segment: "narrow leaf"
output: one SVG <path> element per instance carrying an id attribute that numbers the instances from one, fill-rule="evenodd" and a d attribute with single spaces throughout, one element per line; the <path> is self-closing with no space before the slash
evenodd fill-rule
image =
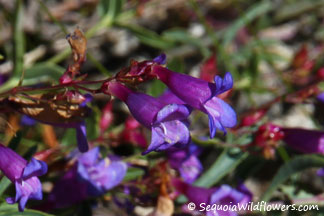
<path id="1" fill-rule="evenodd" d="M 221 154 L 210 168 L 194 183 L 196 186 L 209 187 L 215 184 L 234 169 L 238 164 L 248 156 L 248 154 L 240 151 L 237 153 L 233 154 L 231 153 L 231 149 L 225 149 L 222 154 Z"/>
<path id="2" fill-rule="evenodd" d="M 0 198 L 2 195 L 9 186 L 11 183 L 11 181 L 5 176 L 4 175 L 0 182 Z"/>
<path id="3" fill-rule="evenodd" d="M 18 209 L 18 204 L 10 205 L 6 203 L 4 203 L 0 205 L 0 216 L 51 216 L 53 215 L 42 212 L 34 210 L 26 209 L 25 208 L 24 212 L 19 212 Z"/>
<path id="4" fill-rule="evenodd" d="M 22 73 L 23 67 L 24 46 L 24 42 L 23 23 L 23 1 L 21 0 L 17 0 L 16 3 L 15 19 L 14 28 L 14 33 L 13 37 L 14 41 L 14 61 L 13 59 L 14 65 L 13 74 L 18 76 Z"/>
<path id="5" fill-rule="evenodd" d="M 323 156 L 315 155 L 302 155 L 304 156 L 299 156 L 285 163 L 279 170 L 271 182 L 270 186 L 268 188 L 261 199 L 261 200 L 266 201 L 268 201 L 275 190 L 291 176 L 306 169 L 314 167 L 324 167 L 324 158 Z"/>
<path id="6" fill-rule="evenodd" d="M 255 4 L 242 16 L 237 20 L 229 27 L 226 30 L 224 34 L 224 45 L 228 45 L 234 38 L 237 33 L 240 29 L 248 24 L 258 17 L 265 14 L 266 13 L 271 9 L 272 9 L 272 3 L 269 1 L 263 1 L 263 2 L 256 4 Z"/>

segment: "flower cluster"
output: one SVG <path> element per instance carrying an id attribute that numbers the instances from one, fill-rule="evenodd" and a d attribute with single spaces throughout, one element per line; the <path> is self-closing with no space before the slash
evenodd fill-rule
<path id="1" fill-rule="evenodd" d="M 146 94 L 133 91 L 132 89 L 121 83 L 118 79 L 104 83 L 103 90 L 106 93 L 114 96 L 125 102 L 134 118 L 146 127 L 152 131 L 151 142 L 147 150 L 142 154 L 146 154 L 152 151 L 160 151 L 165 150 L 171 147 L 186 147 L 190 142 L 190 135 L 188 118 L 193 108 L 199 110 L 207 114 L 209 118 L 210 136 L 212 139 L 218 130 L 222 131 L 226 134 L 226 128 L 230 128 L 236 126 L 236 113 L 229 105 L 217 96 L 231 89 L 233 85 L 233 79 L 230 73 L 226 73 L 223 79 L 216 75 L 214 79 L 215 83 L 211 83 L 191 76 L 174 72 L 162 66 L 165 62 L 166 57 L 163 53 L 151 62 L 145 62 L 141 64 L 135 64 L 136 68 L 132 67 L 128 70 L 128 74 L 130 73 L 135 74 L 139 77 L 155 77 L 163 82 L 170 89 L 159 97 L 155 98 Z"/>

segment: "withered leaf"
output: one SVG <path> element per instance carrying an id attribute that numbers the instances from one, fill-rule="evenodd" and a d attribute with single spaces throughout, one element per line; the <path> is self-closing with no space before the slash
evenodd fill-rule
<path id="1" fill-rule="evenodd" d="M 79 106 L 79 103 L 74 103 L 66 101 L 61 100 L 57 100 L 54 95 L 45 94 L 38 97 L 29 98 L 29 97 L 10 96 L 3 102 L 13 110 L 26 115 L 41 122 L 50 124 L 65 125 L 82 122 L 89 112 L 89 108 Z"/>

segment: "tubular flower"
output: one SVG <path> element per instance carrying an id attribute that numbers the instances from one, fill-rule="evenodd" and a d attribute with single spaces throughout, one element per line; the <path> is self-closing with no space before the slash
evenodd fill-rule
<path id="1" fill-rule="evenodd" d="M 203 169 L 203 167 L 198 157 L 201 151 L 195 144 L 191 143 L 187 146 L 188 147 L 182 149 L 170 148 L 167 152 L 168 160 L 172 168 L 177 169 L 179 172 L 181 176 L 186 183 L 193 183 L 201 173 Z"/>
<path id="2" fill-rule="evenodd" d="M 79 156 L 75 165 L 69 170 L 65 174 L 55 185 L 48 197 L 47 202 L 40 208 L 48 211 L 49 210 L 57 208 L 64 208 L 74 204 L 76 204 L 92 196 L 98 196 L 104 194 L 110 189 L 118 185 L 123 179 L 127 170 L 127 164 L 121 161 L 111 161 L 107 158 L 99 160 L 100 153 L 98 147 L 97 147 Z"/>
<path id="3" fill-rule="evenodd" d="M 107 158 L 102 160 L 98 160 L 99 156 L 99 147 L 97 147 L 82 155 L 78 158 L 77 171 L 78 175 L 82 181 L 87 182 L 88 188 L 88 195 L 93 196 L 100 195 L 104 193 L 108 190 L 118 185 L 123 179 L 126 173 L 127 167 L 126 163 L 119 161 L 112 161 Z"/>
<path id="4" fill-rule="evenodd" d="M 310 130 L 299 128 L 281 128 L 281 130 L 284 134 L 283 140 L 287 145 L 296 150 L 303 153 L 317 153 L 324 154 L 324 131 Z"/>
<path id="5" fill-rule="evenodd" d="M 244 205 L 249 203 L 252 199 L 252 195 L 250 191 L 242 184 L 241 184 L 235 189 L 227 185 L 222 185 L 216 188 L 211 188 L 209 189 L 190 185 L 183 182 L 177 179 L 173 179 L 172 183 L 178 191 L 182 193 L 187 197 L 189 201 L 195 203 L 198 207 L 201 203 L 205 203 L 206 211 L 208 205 L 212 206 L 216 204 L 217 206 L 226 205 L 230 205 L 232 208 L 225 210 L 219 208 L 209 209 L 210 210 L 205 212 L 207 216 L 237 216 L 236 210 L 238 212 L 238 205 Z"/>
<path id="6" fill-rule="evenodd" d="M 146 154 L 152 151 L 161 151 L 167 149 L 172 146 L 181 147 L 187 145 L 190 141 L 190 136 L 187 118 L 190 114 L 190 110 L 187 106 L 174 103 L 169 104 L 160 99 L 141 93 L 134 92 L 118 82 L 109 82 L 107 89 L 108 93 L 119 98 L 120 99 L 125 102 L 135 119 L 146 127 L 152 131 L 151 142 L 147 150 L 142 154 Z"/>
<path id="7" fill-rule="evenodd" d="M 229 128 L 236 126 L 236 114 L 234 110 L 229 105 L 216 96 L 226 91 L 231 89 L 233 85 L 233 79 L 230 73 L 226 73 L 223 79 L 216 75 L 214 79 L 215 83 L 211 83 L 191 76 L 174 72 L 166 68 L 159 65 L 155 65 L 152 71 L 153 74 L 157 76 L 157 78 L 167 85 L 170 90 L 179 98 L 187 104 L 207 114 L 209 118 L 210 136 L 212 139 L 215 135 L 217 130 L 220 130 L 226 133 L 226 127 Z"/>
<path id="8" fill-rule="evenodd" d="M 44 161 L 39 161 L 33 158 L 31 160 L 29 163 L 23 158 L 9 148 L 4 146 L 5 145 L 0 144 L 0 170 L 6 175 L 8 179 L 15 184 L 16 192 L 16 197 L 11 197 L 6 199 L 7 203 L 12 204 L 18 202 L 19 211 L 23 211 L 28 200 L 29 199 L 41 200 L 43 198 L 42 193 L 42 188 L 41 183 L 37 177 L 43 175 L 47 172 L 47 165 Z"/>

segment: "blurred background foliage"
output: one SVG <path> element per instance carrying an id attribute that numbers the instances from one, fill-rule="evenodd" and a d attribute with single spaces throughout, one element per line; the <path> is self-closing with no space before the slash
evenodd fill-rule
<path id="1" fill-rule="evenodd" d="M 23 85 L 50 85 L 56 83 L 71 61 L 71 51 L 65 37 L 78 26 L 85 34 L 88 40 L 87 60 L 81 70 L 81 74 L 87 74 L 87 80 L 99 80 L 110 76 L 128 65 L 131 59 L 140 60 L 151 59 L 163 52 L 167 55 L 167 66 L 172 70 L 198 77 L 208 74 L 215 75 L 230 71 L 235 79 L 234 87 L 227 99 L 235 110 L 240 120 L 248 113 L 254 112 L 265 106 L 267 113 L 254 124 L 248 127 L 230 130 L 226 136 L 219 135 L 214 139 L 203 142 L 200 138 L 208 135 L 207 119 L 197 112 L 191 119 L 193 141 L 204 148 L 201 158 L 205 171 L 194 184 L 200 186 L 209 187 L 226 183 L 235 186 L 238 179 L 242 180 L 253 193 L 255 200 L 280 200 L 289 204 L 297 200 L 319 204 L 322 210 L 311 212 L 270 212 L 269 215 L 324 215 L 323 206 L 324 179 L 316 175 L 317 168 L 324 166 L 324 158 L 319 155 L 303 155 L 284 145 L 280 145 L 270 159 L 258 152 L 250 153 L 243 148 L 254 140 L 254 133 L 262 123 L 272 122 L 285 127 L 300 127 L 323 130 L 323 104 L 315 99 L 316 93 L 310 93 L 306 97 L 296 93 L 303 90 L 322 78 L 324 29 L 324 0 L 314 0 L 147 0 L 0 0 L 0 93 L 16 86 L 24 72 Z M 28 159 L 33 153 L 52 148 L 53 153 L 47 160 L 52 170 L 43 180 L 45 181 L 44 192 L 49 191 L 52 185 L 62 173 L 61 169 L 64 159 L 75 147 L 75 132 L 71 129 L 54 128 L 40 124 L 30 127 L 20 126 L 20 116 L 16 114 L 1 114 L 0 123 L 0 139 Z M 151 168 L 164 158 L 163 153 L 152 153 L 146 156 L 141 156 L 142 149 L 135 143 L 125 143 L 117 137 L 123 130 L 128 111 L 122 103 L 114 102 L 112 112 L 114 117 L 110 126 L 101 132 L 99 122 L 109 97 L 97 94 L 92 104 L 93 114 L 87 120 L 88 140 L 94 144 L 104 146 L 104 154 L 116 154 L 131 163 Z M 101 198 L 99 207 L 92 209 L 92 215 L 128 215 L 109 202 L 112 193 L 108 193 L 105 197 Z M 88 200 L 81 204 L 54 213 L 58 215 L 91 215 L 91 206 L 94 200 Z M 153 81 L 139 87 L 142 91 L 154 96 L 160 95 L 166 88 L 159 81 Z M 144 175 L 143 169 L 130 168 L 124 182 L 135 181 L 140 182 Z M 4 176 L 0 183 L 0 201 L 4 199 L 3 194 L 10 194 L 14 188 L 7 189 L 10 183 Z M 16 212 L 16 207 L 0 204 L 0 215 L 21 215 Z M 186 201 L 183 196 L 176 201 L 176 213 L 180 212 L 180 205 Z M 47 214 L 27 209 L 23 215 L 45 215 Z M 154 206 L 155 201 L 151 200 L 146 207 Z M 259 215 L 261 212 L 252 212 L 251 215 Z M 319 90 L 324 87 L 319 81 Z M 117 190 L 116 194 L 120 196 L 121 190 Z M 145 133 L 148 141 L 149 133 Z"/>

